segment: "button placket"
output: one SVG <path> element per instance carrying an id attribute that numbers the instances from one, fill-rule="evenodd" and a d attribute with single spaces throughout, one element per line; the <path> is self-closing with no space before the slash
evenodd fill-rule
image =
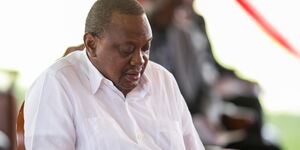
<path id="1" fill-rule="evenodd" d="M 134 127 L 134 133 L 135 131 L 134 135 L 135 133 L 136 142 L 139 143 L 143 140 L 143 134 L 141 133 L 136 121 L 132 114 L 130 110 L 130 101 L 133 101 L 130 99 L 126 99 L 125 101 L 125 105 L 128 115 L 132 122 Z"/>

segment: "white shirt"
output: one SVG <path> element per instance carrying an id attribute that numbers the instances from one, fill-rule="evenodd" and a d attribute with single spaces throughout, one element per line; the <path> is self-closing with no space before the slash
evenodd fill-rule
<path id="1" fill-rule="evenodd" d="M 159 65 L 149 61 L 145 71 L 137 87 L 132 90 L 126 97 L 114 86 L 112 82 L 104 77 L 92 64 L 88 58 L 85 51 L 77 51 L 61 59 L 45 71 L 34 83 L 28 92 L 26 96 L 24 112 L 25 122 L 25 142 L 26 150 L 205 150 L 200 140 L 192 122 L 191 116 L 174 78 L 168 71 Z"/>

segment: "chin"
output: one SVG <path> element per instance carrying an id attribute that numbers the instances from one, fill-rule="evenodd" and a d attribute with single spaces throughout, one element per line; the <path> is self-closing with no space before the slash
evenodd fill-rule
<path id="1" fill-rule="evenodd" d="M 132 84 L 130 85 L 124 86 L 123 88 L 124 90 L 128 90 L 129 91 L 134 89 L 137 85 L 138 84 Z"/>
<path id="2" fill-rule="evenodd" d="M 133 89 L 138 85 L 138 81 L 134 82 L 128 83 L 121 85 L 121 87 L 122 89 L 127 90 L 129 91 Z"/>

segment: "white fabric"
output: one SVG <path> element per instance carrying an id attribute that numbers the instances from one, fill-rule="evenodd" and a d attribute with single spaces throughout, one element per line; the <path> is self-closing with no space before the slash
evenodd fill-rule
<path id="1" fill-rule="evenodd" d="M 10 140 L 8 136 L 2 131 L 0 129 L 0 149 L 8 149 L 10 145 Z"/>
<path id="2" fill-rule="evenodd" d="M 113 84 L 110 80 L 106 79 L 92 64 L 89 60 L 85 51 L 74 52 L 58 61 L 44 72 L 33 84 L 26 96 L 24 112 L 25 122 L 25 142 L 26 150 L 136 150 L 205 150 L 194 127 L 190 114 L 173 76 L 161 66 L 150 61 L 144 73 L 138 86 L 125 97 Z"/>

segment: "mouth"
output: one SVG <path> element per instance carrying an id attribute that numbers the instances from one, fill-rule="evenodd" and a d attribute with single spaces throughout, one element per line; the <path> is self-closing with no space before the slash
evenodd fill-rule
<path id="1" fill-rule="evenodd" d="M 138 81 L 141 77 L 141 71 L 143 70 L 139 69 L 134 69 L 136 70 L 128 70 L 125 74 L 126 81 L 127 80 L 131 82 L 135 82 Z"/>
<path id="2" fill-rule="evenodd" d="M 128 81 L 134 82 L 139 80 L 141 75 L 140 73 L 136 74 L 127 73 L 126 72 L 125 77 Z"/>

